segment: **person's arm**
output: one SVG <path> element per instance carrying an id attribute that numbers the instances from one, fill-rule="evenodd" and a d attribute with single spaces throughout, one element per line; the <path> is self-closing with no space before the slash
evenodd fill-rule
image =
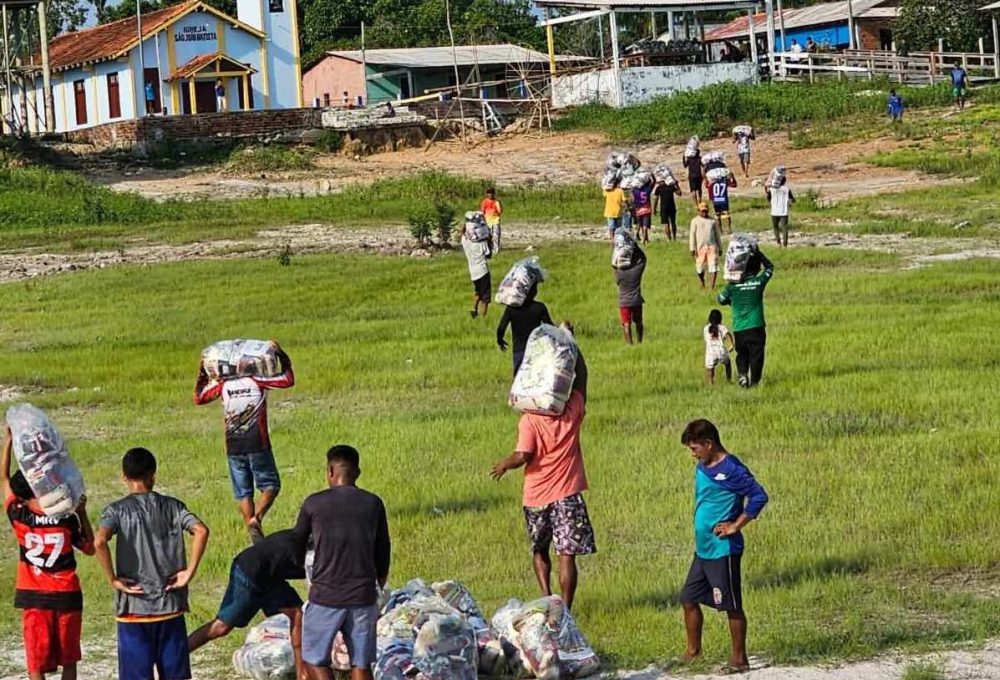
<path id="1" fill-rule="evenodd" d="M 692 220 L 689 230 L 689 249 L 692 257 L 696 257 L 696 228 L 694 220 Z"/>
<path id="2" fill-rule="evenodd" d="M 296 522 L 291 530 L 296 552 L 304 555 L 310 543 L 312 524 L 312 518 L 309 500 L 308 498 L 300 508 Z"/>
<path id="3" fill-rule="evenodd" d="M 276 355 L 285 369 L 281 375 L 273 377 L 255 377 L 254 380 L 259 386 L 265 389 L 280 389 L 292 387 L 295 383 L 295 377 L 291 359 L 285 351 L 276 343 L 274 343 Z"/>
<path id="4" fill-rule="evenodd" d="M 542 322 L 549 325 L 555 325 L 545 304 L 539 302 L 541 309 L 541 313 L 540 317 Z"/>
<path id="5" fill-rule="evenodd" d="M 380 588 L 384 588 L 387 582 L 391 563 L 391 542 L 388 527 L 387 516 L 384 504 L 380 503 L 380 515 L 376 532 L 375 553 L 376 578 Z"/>
<path id="6" fill-rule="evenodd" d="M 490 474 L 491 478 L 498 482 L 504 476 L 506 472 L 522 467 L 530 461 L 533 455 L 530 452 L 516 451 L 514 453 L 498 462 L 492 468 Z"/>
<path id="7" fill-rule="evenodd" d="M 194 536 L 186 568 L 178 572 L 171 577 L 165 587 L 166 591 L 180 590 L 187 587 L 196 574 L 206 548 L 210 533 L 208 527 L 192 513 L 184 507 L 179 520 L 181 528 Z"/>
<path id="8" fill-rule="evenodd" d="M 789 201 L 790 203 L 794 203 L 796 199 L 791 189 L 789 189 Z"/>
<path id="9" fill-rule="evenodd" d="M 727 306 L 731 304 L 730 287 L 728 284 L 719 294 L 717 298 L 718 303 L 722 305 Z"/>
<path id="10" fill-rule="evenodd" d="M 772 200 L 771 191 L 769 187 L 765 186 L 765 195 L 768 201 Z"/>
<path id="11" fill-rule="evenodd" d="M 505 335 L 510 322 L 510 307 L 505 307 L 504 312 L 499 322 L 496 332 L 496 342 L 501 351 L 505 351 L 508 346 L 505 340 Z"/>
<path id="12" fill-rule="evenodd" d="M 6 430 L 2 453 L 0 456 L 0 487 L 2 487 L 3 497 L 4 500 L 12 496 L 11 481 L 12 441 L 12 434 L 9 425 Z"/>
<path id="13" fill-rule="evenodd" d="M 116 575 L 108 544 L 117 531 L 117 518 L 109 505 L 102 514 L 94 540 L 95 555 L 110 586 L 117 591 L 133 595 L 141 595 L 145 592 L 131 580 L 122 578 Z"/>
<path id="14" fill-rule="evenodd" d="M 86 509 L 87 499 L 86 495 L 82 495 L 75 514 L 79 525 L 79 530 L 78 534 L 74 536 L 74 546 L 86 555 L 91 556 L 95 555 L 94 540 L 94 533 L 92 525 Z"/>
<path id="15" fill-rule="evenodd" d="M 202 363 L 199 367 L 199 372 L 194 393 L 194 402 L 198 405 L 203 405 L 211 402 L 220 397 L 222 392 L 222 381 L 218 381 L 210 378 Z"/>
<path id="16" fill-rule="evenodd" d="M 525 416 L 522 416 L 518 424 L 518 439 L 515 452 L 494 464 L 490 473 L 491 478 L 498 481 L 509 471 L 523 467 L 532 459 L 537 448 L 537 435 Z"/>
<path id="17" fill-rule="evenodd" d="M 575 367 L 575 377 L 572 390 L 580 392 L 585 404 L 587 400 L 587 394 L 589 374 L 587 366 L 582 353 L 578 351 L 578 355 Z"/>
<path id="18" fill-rule="evenodd" d="M 679 196 L 683 196 L 679 183 L 674 182 L 676 183 L 673 186 L 675 195 Z"/>
<path id="19" fill-rule="evenodd" d="M 652 205 L 651 209 L 654 214 L 658 212 L 659 198 L 659 190 L 660 186 L 658 182 L 653 190 L 652 195 Z"/>
<path id="20" fill-rule="evenodd" d="M 495 206 L 498 217 L 501 217 L 503 213 L 503 209 L 501 201 L 497 198 L 495 201 Z"/>
<path id="21" fill-rule="evenodd" d="M 721 251 L 723 241 L 719 221 L 714 219 L 713 220 L 713 231 L 714 241 L 718 246 Z"/>
<path id="22" fill-rule="evenodd" d="M 730 522 L 723 522 L 716 525 L 713 530 L 718 537 L 728 537 L 737 534 L 751 521 L 757 518 L 769 501 L 767 493 L 747 468 L 741 467 L 738 473 L 721 482 L 724 488 L 741 496 L 746 499 L 746 506 L 743 512 L 734 520 Z"/>
<path id="23" fill-rule="evenodd" d="M 738 186 L 737 179 L 735 175 L 731 173 L 729 177 L 729 181 L 728 182 L 730 187 L 733 188 L 737 188 Z"/>

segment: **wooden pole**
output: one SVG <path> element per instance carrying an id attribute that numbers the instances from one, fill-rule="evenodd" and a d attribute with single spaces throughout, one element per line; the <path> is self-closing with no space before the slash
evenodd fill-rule
<path id="1" fill-rule="evenodd" d="M 847 0 L 846 4 L 847 6 L 848 21 L 849 41 L 849 49 L 852 50 L 856 48 L 855 33 L 855 22 L 853 8 L 853 0 Z"/>
<path id="2" fill-rule="evenodd" d="M 754 19 L 754 12 L 752 8 L 747 11 L 748 15 L 749 33 L 750 44 L 751 60 L 755 66 L 760 62 L 759 61 L 756 38 L 756 31 Z"/>
<path id="3" fill-rule="evenodd" d="M 198 113 L 197 104 L 196 93 L 195 78 L 192 76 L 189 80 L 188 85 L 191 113 L 196 114 Z"/>
<path id="4" fill-rule="evenodd" d="M 450 0 L 445 0 L 446 12 L 446 20 L 452 52 L 454 73 L 456 82 L 456 87 L 455 91 L 459 106 L 463 142 L 468 142 L 464 112 L 464 107 L 462 101 L 461 85 L 453 30 L 450 18 Z"/>
<path id="5" fill-rule="evenodd" d="M 672 43 L 676 38 L 675 23 L 675 16 L 672 10 L 668 12 L 668 31 L 669 39 Z"/>
<path id="6" fill-rule="evenodd" d="M 8 105 L 6 123 L 10 133 L 15 135 L 18 134 L 18 127 L 15 123 L 15 114 L 10 65 L 8 21 L 8 14 L 7 5 L 3 3 L 2 7 L 3 35 L 3 50 L 6 97 Z"/>
<path id="7" fill-rule="evenodd" d="M 45 3 L 41 2 L 37 5 L 38 13 L 43 82 L 43 93 L 45 124 L 45 132 L 50 133 L 55 132 L 55 122 L 54 105 L 51 82 L 51 73 L 47 29 L 47 19 Z"/>
<path id="8" fill-rule="evenodd" d="M 546 37 L 547 41 L 550 75 L 555 76 L 557 71 L 556 62 L 556 57 L 554 39 L 554 28 L 551 24 L 546 26 Z"/>
<path id="9" fill-rule="evenodd" d="M 994 69 L 995 77 L 1000 78 L 1000 27 L 998 23 L 997 15 L 994 11 L 991 15 L 991 19 L 993 34 L 994 62 Z"/>
<path id="10" fill-rule="evenodd" d="M 620 74 L 620 58 L 618 28 L 616 12 L 612 9 L 609 16 L 610 22 L 612 57 L 612 68 L 615 106 L 620 108 L 622 105 L 622 98 Z"/>
<path id="11" fill-rule="evenodd" d="M 774 6 L 773 0 L 765 0 L 767 41 L 769 71 L 773 77 L 776 71 L 775 52 L 776 52 L 775 35 Z"/>
<path id="12" fill-rule="evenodd" d="M 785 51 L 788 49 L 784 19 L 783 4 L 782 0 L 777 0 L 777 10 L 780 28 L 781 44 L 781 51 Z"/>

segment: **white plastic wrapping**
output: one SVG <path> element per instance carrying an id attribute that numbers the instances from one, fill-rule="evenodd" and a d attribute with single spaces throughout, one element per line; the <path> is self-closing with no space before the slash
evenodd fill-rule
<path id="1" fill-rule="evenodd" d="M 612 151 L 609 155 L 607 160 L 606 167 L 610 169 L 619 169 L 630 168 L 633 170 L 640 168 L 641 163 L 634 155 L 629 152 L 623 151 Z"/>
<path id="2" fill-rule="evenodd" d="M 784 180 L 786 176 L 786 168 L 782 164 L 781 166 L 777 166 L 772 169 L 766 181 L 766 187 L 774 189 L 779 188 L 782 184 L 782 180 Z"/>
<path id="3" fill-rule="evenodd" d="M 653 174 L 647 170 L 643 169 L 638 169 L 633 176 L 633 180 L 635 184 L 635 188 L 640 188 L 653 182 Z"/>
<path id="4" fill-rule="evenodd" d="M 746 268 L 753 254 L 758 250 L 757 240 L 751 235 L 743 233 L 737 233 L 732 236 L 726 254 L 724 270 L 724 277 L 726 281 L 737 283 L 743 280 Z"/>
<path id="5" fill-rule="evenodd" d="M 656 165 L 653 171 L 653 175 L 656 180 L 669 186 L 677 184 L 677 181 L 670 167 L 665 163 L 661 163 Z"/>
<path id="6" fill-rule="evenodd" d="M 495 298 L 497 303 L 515 307 L 519 307 L 524 304 L 530 290 L 533 286 L 544 281 L 548 275 L 541 266 L 537 256 L 532 257 L 523 259 L 515 263 L 501 282 L 498 288 Z"/>
<path id="7" fill-rule="evenodd" d="M 756 138 L 755 135 L 755 131 L 753 127 L 749 125 L 738 125 L 733 128 L 732 132 L 734 137 L 739 137 L 743 136 L 747 137 L 752 140 Z"/>
<path id="8" fill-rule="evenodd" d="M 612 267 L 617 268 L 627 268 L 632 265 L 635 252 L 636 244 L 635 240 L 630 231 L 622 227 L 615 231 L 613 245 L 611 263 Z"/>
<path id="9" fill-rule="evenodd" d="M 259 680 L 295 677 L 294 655 L 291 644 L 290 625 L 288 618 L 283 615 L 277 615 L 268 618 L 247 632 L 245 644 L 234 652 L 232 659 L 234 668 L 241 674 Z"/>
<path id="10" fill-rule="evenodd" d="M 420 672 L 421 680 L 477 680 L 478 672 L 478 655 L 475 634 L 470 624 L 459 614 L 435 615 L 430 616 L 421 627 L 414 644 L 413 661 Z"/>
<path id="11" fill-rule="evenodd" d="M 732 174 L 730 169 L 726 167 L 717 167 L 710 169 L 705 173 L 706 177 L 711 183 L 728 181 L 731 174 Z"/>
<path id="12" fill-rule="evenodd" d="M 81 473 L 69 455 L 65 442 L 58 430 L 43 411 L 27 403 L 13 405 L 7 410 L 6 419 L 12 433 L 12 445 L 13 453 L 25 478 L 35 495 L 37 501 L 47 516 L 57 518 L 66 517 L 75 511 L 85 490 Z"/>
<path id="13" fill-rule="evenodd" d="M 691 158 L 697 156 L 700 150 L 700 141 L 697 136 L 693 136 L 688 141 L 685 149 L 684 156 L 686 158 Z"/>
<path id="14" fill-rule="evenodd" d="M 601 180 L 601 185 L 604 190 L 612 190 L 618 185 L 621 179 L 621 173 L 619 169 L 615 168 L 609 168 L 602 173 Z"/>
<path id="15" fill-rule="evenodd" d="M 465 236 L 469 241 L 478 242 L 489 241 L 491 238 L 491 231 L 486 222 L 485 216 L 482 212 L 476 211 L 470 211 L 465 213 L 464 232 Z"/>
<path id="16" fill-rule="evenodd" d="M 210 378 L 217 381 L 248 377 L 275 377 L 282 374 L 285 369 L 278 357 L 276 344 L 269 341 L 246 339 L 233 339 L 214 343 L 202 351 L 202 365 Z"/>
<path id="17" fill-rule="evenodd" d="M 716 151 L 710 151 L 704 154 L 702 158 L 702 161 L 705 166 L 716 163 L 725 163 L 725 156 L 724 152 L 715 150 Z"/>
<path id="18" fill-rule="evenodd" d="M 577 678 L 590 676 L 600 669 L 600 661 L 560 598 L 555 595 L 524 604 L 513 598 L 493 616 L 492 623 L 494 631 L 503 644 L 512 648 L 507 654 L 516 659 L 525 672 L 534 677 L 549 680 L 572 677 Z"/>
<path id="19" fill-rule="evenodd" d="M 527 342 L 523 361 L 514 379 L 509 398 L 509 404 L 518 411 L 546 415 L 557 416 L 562 414 L 569 399 L 575 378 L 575 369 L 578 353 L 576 341 L 567 330 L 543 323 L 531 333 Z"/>

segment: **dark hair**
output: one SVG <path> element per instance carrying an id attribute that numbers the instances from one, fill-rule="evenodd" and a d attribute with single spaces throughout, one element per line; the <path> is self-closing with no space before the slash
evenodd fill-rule
<path id="1" fill-rule="evenodd" d="M 349 467 L 354 470 L 358 470 L 360 466 L 360 454 L 354 447 L 347 445 L 335 445 L 329 449 L 326 456 L 328 467 L 341 466 Z"/>
<path id="2" fill-rule="evenodd" d="M 720 448 L 723 448 L 717 427 L 711 422 L 705 419 L 698 419 L 688 423 L 681 436 L 681 444 L 686 445 L 696 442 L 710 441 Z"/>
<path id="3" fill-rule="evenodd" d="M 712 309 L 708 317 L 709 331 L 711 338 L 718 338 L 718 325 L 722 323 L 723 319 L 721 311 L 717 309 Z"/>
<path id="4" fill-rule="evenodd" d="M 22 472 L 19 470 L 10 477 L 10 485 L 12 494 L 19 499 L 25 501 L 35 498 L 34 492 L 31 488 Z"/>
<path id="5" fill-rule="evenodd" d="M 123 457 L 122 462 L 122 471 L 125 478 L 132 481 L 144 481 L 155 475 L 157 468 L 157 462 L 155 456 L 147 449 L 139 447 L 129 449 Z"/>
<path id="6" fill-rule="evenodd" d="M 495 195 L 496 191 L 494 187 L 488 187 L 485 192 L 488 195 Z"/>

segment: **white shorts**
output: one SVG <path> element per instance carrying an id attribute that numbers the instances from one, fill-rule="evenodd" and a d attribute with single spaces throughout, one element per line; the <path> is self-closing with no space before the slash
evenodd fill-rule
<path id="1" fill-rule="evenodd" d="M 726 365 L 730 364 L 730 358 L 728 354 L 724 357 L 714 356 L 706 356 L 705 363 L 705 369 L 713 369 L 719 365 Z"/>

